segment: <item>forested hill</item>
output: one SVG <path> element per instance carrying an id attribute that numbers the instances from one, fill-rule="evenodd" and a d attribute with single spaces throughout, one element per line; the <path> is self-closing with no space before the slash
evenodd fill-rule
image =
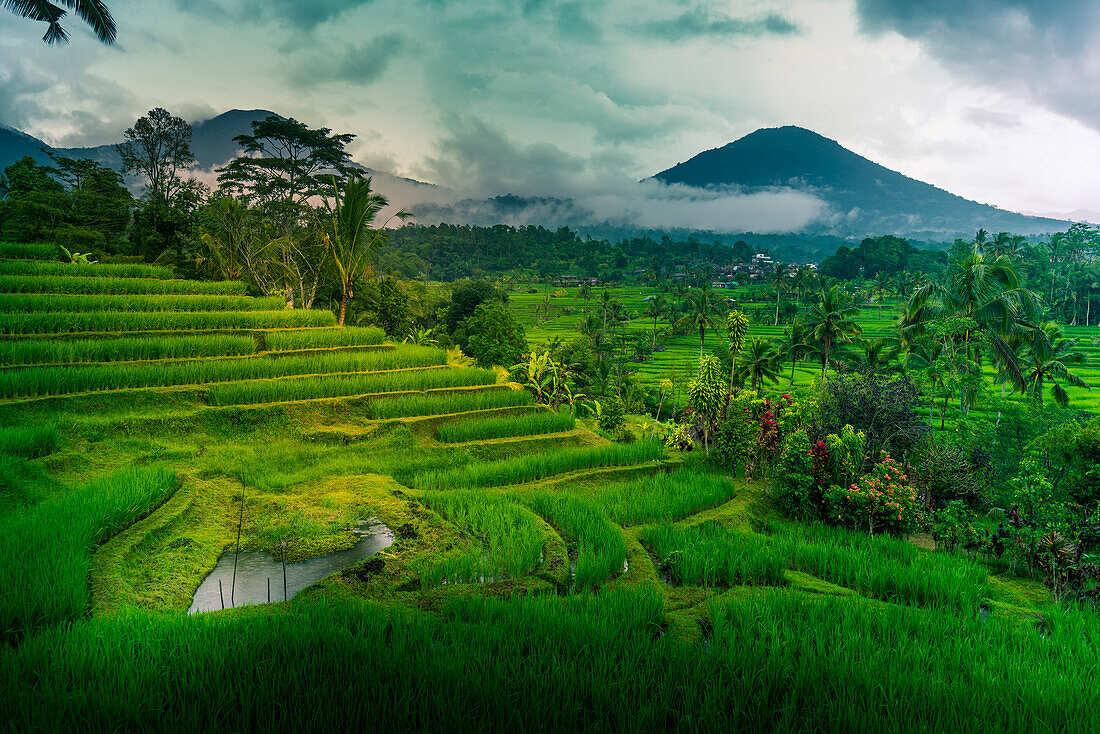
<path id="1" fill-rule="evenodd" d="M 614 243 L 607 240 L 583 239 L 567 227 L 552 230 L 537 226 L 512 227 L 503 225 L 488 227 L 443 224 L 430 226 L 408 225 L 389 232 L 390 239 L 379 259 L 379 269 L 411 277 L 425 276 L 431 279 L 448 281 L 468 277 L 492 277 L 508 272 L 541 275 L 573 274 L 598 277 L 606 281 L 622 280 L 624 274 L 637 269 L 659 267 L 664 271 L 702 261 L 723 264 L 751 258 L 752 248 L 742 241 L 731 246 L 718 243 L 704 243 L 694 240 L 674 241 L 667 237 L 657 239 L 646 237 L 620 240 Z"/>
<path id="2" fill-rule="evenodd" d="M 979 228 L 1028 234 L 1063 231 L 1069 223 L 1047 218 L 1026 216 L 971 201 L 879 165 L 810 130 L 794 126 L 761 129 L 724 146 L 701 153 L 654 176 L 659 181 L 697 187 L 736 187 L 750 192 L 778 187 L 790 187 L 812 193 L 830 205 L 831 215 L 814 226 L 844 236 L 863 236 L 869 233 L 892 233 L 936 240 L 971 236 Z"/>

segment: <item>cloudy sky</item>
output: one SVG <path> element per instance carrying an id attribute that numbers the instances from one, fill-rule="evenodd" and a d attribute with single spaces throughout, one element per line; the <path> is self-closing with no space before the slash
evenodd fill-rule
<path id="1" fill-rule="evenodd" d="M 267 0 L 107 0 L 120 28 L 114 48 L 97 44 L 78 20 L 69 19 L 70 45 L 50 48 L 40 42 L 41 26 L 0 11 L 0 121 L 62 146 L 116 142 L 125 126 L 155 105 L 195 121 L 232 108 L 262 108 L 359 136 L 352 147 L 355 159 L 374 167 L 433 182 L 474 197 L 502 193 L 569 195 L 614 208 L 639 179 L 762 127 L 795 124 L 810 128 L 877 162 L 977 201 L 1025 212 L 1100 211 L 1100 5 L 1088 0 L 792 0 L 776 2 L 697 0 L 609 0 L 602 2 L 535 0 Z M 738 224 L 750 224 L 762 201 L 718 202 L 741 207 Z M 806 202 L 772 201 L 795 212 Z"/>

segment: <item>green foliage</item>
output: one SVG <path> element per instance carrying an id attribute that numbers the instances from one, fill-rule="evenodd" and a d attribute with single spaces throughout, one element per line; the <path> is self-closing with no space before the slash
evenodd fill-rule
<path id="1" fill-rule="evenodd" d="M 318 399 L 389 393 L 491 385 L 496 382 L 496 375 L 490 371 L 474 368 L 447 367 L 434 369 L 417 369 L 401 368 L 387 371 L 321 375 L 283 379 L 261 380 L 212 386 L 207 392 L 207 402 L 211 405 L 251 405 L 263 403 Z M 378 352 L 383 356 L 389 352 Z"/>
<path id="2" fill-rule="evenodd" d="M 428 492 L 424 499 L 425 504 L 445 516 L 476 541 L 476 546 L 460 555 L 449 557 L 437 564 L 423 579 L 428 586 L 489 581 L 500 581 L 521 576 L 535 569 L 542 561 L 543 543 L 537 518 L 529 511 L 503 497 L 475 492 Z"/>
<path id="3" fill-rule="evenodd" d="M 805 432 L 799 431 L 789 435 L 783 440 L 780 459 L 776 466 L 772 497 L 777 507 L 788 517 L 804 519 L 812 519 L 820 516 L 820 490 L 815 491 L 814 461 L 811 452 L 811 443 Z"/>
<path id="4" fill-rule="evenodd" d="M 483 487 L 508 485 L 543 479 L 552 475 L 589 469 L 636 464 L 661 458 L 664 454 L 663 446 L 654 441 L 642 441 L 632 444 L 617 444 L 571 449 L 560 449 L 491 462 L 474 464 L 464 467 L 419 473 L 406 478 L 411 485 L 424 489 L 449 489 L 461 487 Z"/>
<path id="5" fill-rule="evenodd" d="M 50 364 L 72 364 L 86 362 L 106 362 L 243 355 L 251 354 L 257 345 L 251 336 L 213 334 L 199 336 L 113 338 L 105 339 L 28 339 L 0 341 L 0 364 L 15 365 Z"/>
<path id="6" fill-rule="evenodd" d="M 493 301 L 479 304 L 470 317 L 464 320 L 455 334 L 455 338 L 465 353 L 477 360 L 478 364 L 484 367 L 496 365 L 511 365 L 517 363 L 527 350 L 527 344 L 524 327 L 510 310 L 498 302 Z"/>
<path id="7" fill-rule="evenodd" d="M 54 276 L 89 278 L 124 278 L 169 280 L 176 278 L 173 269 L 154 265 L 122 263 L 117 264 L 105 263 L 86 264 L 37 261 L 0 261 L 0 275 L 13 276 Z"/>
<path id="8" fill-rule="evenodd" d="M 529 495 L 516 496 L 517 500 L 524 502 L 556 528 L 560 530 L 573 549 L 572 555 L 576 558 L 575 574 L 572 580 L 572 588 L 577 591 L 596 590 L 608 578 L 623 572 L 627 557 L 626 546 L 621 531 L 602 514 L 587 502 L 576 497 L 564 494 L 542 492 Z"/>
<path id="9" fill-rule="evenodd" d="M 637 479 L 617 482 L 601 481 L 590 495 L 590 501 L 617 524 L 623 527 L 658 521 L 676 522 L 711 507 L 716 507 L 736 496 L 734 482 L 726 477 L 694 467 L 685 467 L 669 473 L 649 474 Z"/>
<path id="10" fill-rule="evenodd" d="M 0 313 L 0 334 L 47 334 L 89 332 L 172 331 L 321 327 L 335 325 L 336 318 L 331 311 L 293 310 L 236 312 L 232 311 L 200 312 L 172 312 L 168 311 L 148 312 L 96 311 L 65 313 Z"/>
<path id="11" fill-rule="evenodd" d="M 0 242 L 0 258 L 6 259 L 39 260 L 51 261 L 57 259 L 59 253 L 57 246 L 51 243 L 19 242 Z"/>
<path id="12" fill-rule="evenodd" d="M 0 293 L 43 293 L 97 295 L 121 295 L 125 294 L 144 295 L 204 294 L 245 296 L 247 285 L 237 281 L 207 281 L 172 279 L 99 277 L 73 277 L 53 275 L 0 275 Z"/>
<path id="13" fill-rule="evenodd" d="M 299 331 L 271 331 L 264 335 L 265 348 L 269 351 L 288 351 L 349 346 L 373 346 L 382 344 L 386 339 L 386 334 L 380 329 L 373 327 L 345 327 L 336 329 L 314 329 Z"/>
<path id="14" fill-rule="evenodd" d="M 108 295 L 18 294 L 0 293 L 0 311 L 7 313 L 64 312 L 129 311 L 153 312 L 273 311 L 284 305 L 280 298 L 253 298 L 246 296 L 197 295 Z"/>
<path id="15" fill-rule="evenodd" d="M 899 464 L 885 454 L 869 473 L 847 488 L 831 485 L 824 495 L 830 519 L 834 522 L 857 529 L 866 528 L 869 533 L 884 532 L 897 536 L 911 532 L 917 528 L 921 518 L 914 488 L 905 484 L 908 478 Z"/>
<path id="16" fill-rule="evenodd" d="M 495 418 L 475 418 L 441 424 L 437 429 L 437 437 L 440 442 L 447 443 L 463 442 L 542 434 L 572 430 L 575 426 L 575 418 L 567 412 L 540 411 L 540 412 Z"/>
<path id="17" fill-rule="evenodd" d="M 661 567 L 666 570 L 675 582 L 697 586 L 729 586 L 737 584 L 756 584 L 779 585 L 783 583 L 785 560 L 780 550 L 765 538 L 748 533 L 728 530 L 714 523 L 704 523 L 684 528 L 665 523 L 645 527 L 639 538 L 661 561 Z"/>
<path id="18" fill-rule="evenodd" d="M 598 402 L 597 423 L 600 429 L 608 433 L 613 434 L 622 428 L 625 422 L 625 407 L 622 400 L 617 395 L 612 395 L 602 401 Z"/>
<path id="19" fill-rule="evenodd" d="M 431 394 L 418 394 L 389 398 L 372 399 L 369 403 L 369 413 L 371 417 L 382 420 L 413 416 L 428 416 L 516 407 L 532 406 L 533 400 L 529 393 L 510 389 L 502 386 L 499 388 L 483 389 L 475 391 Z"/>
<path id="20" fill-rule="evenodd" d="M 369 323 L 381 328 L 390 338 L 402 338 L 410 332 L 413 320 L 409 296 L 401 282 L 395 278 L 387 276 L 378 280 L 368 279 L 357 291 L 357 304 L 364 309 L 357 319 L 358 323 Z"/>
<path id="21" fill-rule="evenodd" d="M 78 619 L 87 613 L 89 604 L 88 573 L 92 549 L 149 512 L 163 501 L 176 489 L 178 482 L 174 471 L 162 465 L 127 469 L 91 482 L 71 493 L 46 500 L 32 508 L 0 516 L 0 569 L 4 582 L 0 588 L 0 633 L 10 642 L 36 629 Z"/>
<path id="22" fill-rule="evenodd" d="M 77 365 L 62 367 L 38 367 L 0 372 L 0 397 L 26 397 L 157 386 L 190 385 L 302 375 L 333 373 L 353 373 L 445 365 L 446 357 L 442 351 L 433 348 L 402 345 L 392 350 L 357 352 L 345 351 L 274 358 L 262 356 L 237 359 L 203 359 L 155 364 L 126 364 Z"/>
<path id="23" fill-rule="evenodd" d="M 30 459 L 36 459 L 53 453 L 57 447 L 59 435 L 54 425 L 37 425 L 24 428 L 8 428 L 0 429 L 0 453 Z"/>

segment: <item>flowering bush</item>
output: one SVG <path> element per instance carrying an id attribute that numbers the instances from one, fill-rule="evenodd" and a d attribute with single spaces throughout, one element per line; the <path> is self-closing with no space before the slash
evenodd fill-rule
<path id="1" fill-rule="evenodd" d="M 833 485 L 826 492 L 825 499 L 831 521 L 857 529 L 865 527 L 869 533 L 886 532 L 896 536 L 910 532 L 918 526 L 920 518 L 915 489 L 906 484 L 907 477 L 898 463 L 884 452 L 881 459 L 869 472 L 847 488 Z"/>

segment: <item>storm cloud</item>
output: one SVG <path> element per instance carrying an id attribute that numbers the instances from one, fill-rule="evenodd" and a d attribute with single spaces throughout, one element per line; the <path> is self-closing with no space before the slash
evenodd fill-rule
<path id="1" fill-rule="evenodd" d="M 918 42 L 949 67 L 986 84 L 1018 91 L 1055 110 L 1100 130 L 1100 99 L 1094 91 L 1100 86 L 1100 5 L 1092 0 L 970 0 L 856 0 L 856 9 L 862 28 L 870 34 L 880 34 L 891 31 Z"/>

